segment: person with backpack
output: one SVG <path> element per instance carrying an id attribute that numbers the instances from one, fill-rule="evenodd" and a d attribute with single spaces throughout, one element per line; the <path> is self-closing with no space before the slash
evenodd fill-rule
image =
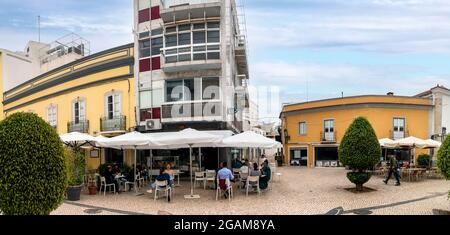
<path id="1" fill-rule="evenodd" d="M 391 156 L 390 159 L 389 164 L 389 170 L 387 178 L 384 180 L 383 181 L 386 185 L 393 174 L 395 178 L 397 182 L 396 181 L 395 186 L 400 186 L 400 182 L 399 167 L 398 162 L 395 156 Z"/>

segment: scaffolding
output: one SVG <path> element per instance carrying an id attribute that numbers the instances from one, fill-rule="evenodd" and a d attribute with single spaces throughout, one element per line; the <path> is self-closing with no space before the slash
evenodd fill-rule
<path id="1" fill-rule="evenodd" d="M 62 37 L 39 49 L 39 56 L 40 54 L 39 60 L 42 65 L 48 63 L 66 55 L 73 54 L 82 57 L 90 55 L 90 42 L 78 35 L 74 33 L 70 33 Z"/>

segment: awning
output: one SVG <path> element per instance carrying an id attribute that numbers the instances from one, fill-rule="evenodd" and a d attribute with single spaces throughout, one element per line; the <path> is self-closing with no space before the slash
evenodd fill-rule
<path id="1" fill-rule="evenodd" d="M 248 148 L 264 148 L 268 149 L 275 148 L 281 148 L 282 144 L 281 143 L 274 140 L 266 137 L 260 134 L 258 134 L 252 131 L 248 131 L 223 139 L 219 146 L 222 147 Z"/>

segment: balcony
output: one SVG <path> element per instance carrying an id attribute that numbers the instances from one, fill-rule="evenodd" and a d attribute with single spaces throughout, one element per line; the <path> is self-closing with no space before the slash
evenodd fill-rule
<path id="1" fill-rule="evenodd" d="M 336 143 L 337 141 L 336 134 L 335 130 L 334 132 L 324 132 L 322 131 L 320 135 L 321 141 L 323 143 Z"/>
<path id="2" fill-rule="evenodd" d="M 396 131 L 390 130 L 390 137 L 392 140 L 396 140 L 409 137 L 409 130 L 403 131 Z"/>
<path id="3" fill-rule="evenodd" d="M 110 119 L 106 117 L 102 117 L 100 120 L 100 131 L 103 132 L 122 132 L 126 131 L 126 116 L 120 115 L 122 116 L 114 117 L 111 119 Z"/>
<path id="4" fill-rule="evenodd" d="M 162 48 L 162 62 L 161 69 L 166 73 L 173 73 L 178 72 L 193 71 L 213 69 L 221 69 L 222 63 L 220 57 L 220 43 L 210 43 L 206 44 L 201 44 L 172 47 Z"/>
<path id="5" fill-rule="evenodd" d="M 202 102 L 174 103 L 170 104 L 162 104 L 162 122 L 192 121 L 207 121 L 222 120 L 222 106 L 221 102 L 214 102 L 204 101 Z"/>
<path id="6" fill-rule="evenodd" d="M 249 78 L 248 64 L 247 57 L 246 39 L 245 35 L 237 35 L 235 41 L 235 55 L 236 61 L 238 68 L 238 73 L 244 75 L 248 78 Z"/>
<path id="7" fill-rule="evenodd" d="M 68 122 L 67 126 L 68 130 L 68 133 L 75 132 L 85 133 L 89 133 L 89 121 L 87 120 L 80 121 L 82 120 L 78 121 L 80 122 Z"/>
<path id="8" fill-rule="evenodd" d="M 192 19 L 201 18 L 220 18 L 221 12 L 221 4 L 222 4 L 220 0 L 162 0 L 162 7 L 160 13 L 161 19 L 166 23 L 185 21 Z"/>

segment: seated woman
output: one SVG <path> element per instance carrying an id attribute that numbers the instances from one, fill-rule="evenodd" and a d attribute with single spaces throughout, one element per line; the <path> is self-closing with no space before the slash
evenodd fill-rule
<path id="1" fill-rule="evenodd" d="M 169 162 L 166 166 L 165 171 L 164 169 L 164 173 L 168 174 L 170 176 L 170 180 L 168 181 L 170 186 L 172 187 L 172 186 L 174 182 L 174 173 L 172 169 L 171 170 L 171 165 Z"/>
<path id="2" fill-rule="evenodd" d="M 264 190 L 268 188 L 268 182 L 270 181 L 271 175 L 271 170 L 269 166 L 268 160 L 266 160 L 263 162 L 263 166 L 261 170 L 262 175 L 260 177 L 259 183 L 260 189 Z"/>
<path id="3" fill-rule="evenodd" d="M 250 172 L 250 176 L 261 176 L 261 171 L 259 171 L 258 166 L 258 164 L 257 163 L 253 163 L 253 168 Z"/>
<path id="4" fill-rule="evenodd" d="M 164 168 L 161 168 L 160 170 L 160 174 L 157 176 L 155 180 L 158 181 L 167 181 L 167 186 L 171 187 L 170 179 L 170 175 L 166 173 Z M 152 193 L 152 190 L 156 188 L 156 182 L 155 182 L 150 185 L 150 189 L 146 192 L 151 193 Z"/>

